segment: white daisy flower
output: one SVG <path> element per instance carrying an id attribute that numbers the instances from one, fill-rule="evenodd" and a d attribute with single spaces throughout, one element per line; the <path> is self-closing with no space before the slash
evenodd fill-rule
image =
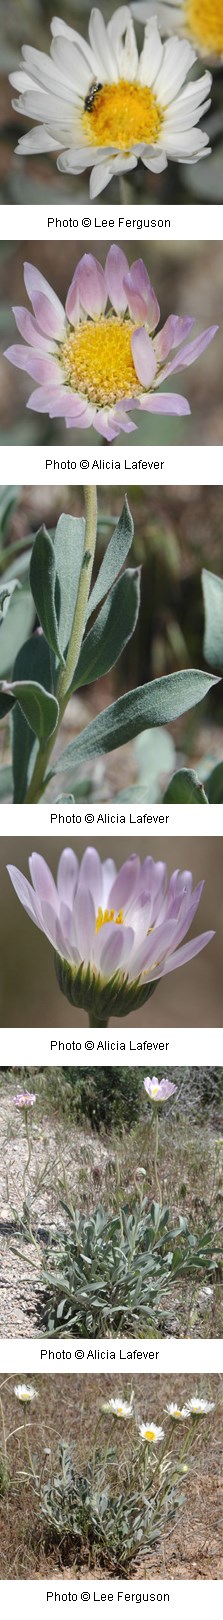
<path id="1" fill-rule="evenodd" d="M 174 33 L 190 40 L 200 56 L 218 61 L 223 59 L 223 9 L 222 0 L 156 0 L 156 15 L 161 34 L 170 35 Z M 147 22 L 154 12 L 154 0 L 136 0 L 131 6 L 132 15 L 136 20 Z"/>
<path id="2" fill-rule="evenodd" d="M 184 1420 L 189 1414 L 188 1410 L 186 1406 L 181 1409 L 178 1408 L 177 1403 L 172 1402 L 166 1405 L 166 1411 L 173 1420 L 178 1421 Z"/>
<path id="3" fill-rule="evenodd" d="M 38 1397 L 36 1391 L 32 1385 L 27 1385 L 24 1383 L 20 1383 L 14 1387 L 14 1392 L 16 1396 L 21 1403 L 25 1405 L 30 1403 Z"/>
<path id="4" fill-rule="evenodd" d="M 126 1420 L 133 1416 L 133 1410 L 134 1394 L 132 1393 L 130 1402 L 123 1402 L 118 1398 L 112 1398 L 107 1402 L 103 1403 L 102 1407 L 102 1411 L 106 1413 L 110 1413 L 118 1418 Z"/>
<path id="5" fill-rule="evenodd" d="M 215 1409 L 215 1403 L 211 1401 L 211 1402 L 201 1398 L 192 1397 L 186 1404 L 185 1411 L 185 1415 L 200 1416 L 208 1414 L 211 1411 Z"/>
<path id="6" fill-rule="evenodd" d="M 150 1422 L 147 1424 L 143 1423 L 139 1425 L 139 1432 L 141 1437 L 144 1441 L 148 1443 L 155 1444 L 161 1441 L 164 1437 L 164 1430 L 159 1426 L 152 1422 Z"/>
<path id="7" fill-rule="evenodd" d="M 146 22 L 143 49 L 139 55 L 129 6 L 120 6 L 106 27 L 102 12 L 94 8 L 89 19 L 89 43 L 58 17 L 51 22 L 52 41 L 50 58 L 31 46 L 23 46 L 21 68 L 10 76 L 10 82 L 21 94 L 12 102 L 16 111 L 37 120 L 37 124 L 19 140 L 16 151 L 24 155 L 42 152 L 58 153 L 57 168 L 67 174 L 79 174 L 91 166 L 90 195 L 92 199 L 99 195 L 114 176 L 136 169 L 139 159 L 150 170 L 158 174 L 167 167 L 168 158 L 193 164 L 208 151 L 208 136 L 196 126 L 210 104 L 211 74 L 207 71 L 194 82 L 187 79 L 195 60 L 195 51 L 189 41 L 174 39 L 162 45 L 156 17 Z"/>

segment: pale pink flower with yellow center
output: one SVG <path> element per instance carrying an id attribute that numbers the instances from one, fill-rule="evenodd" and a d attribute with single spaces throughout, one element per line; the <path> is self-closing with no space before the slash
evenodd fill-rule
<path id="1" fill-rule="evenodd" d="M 19 305 L 14 308 L 16 323 L 25 343 L 10 346 L 5 352 L 8 360 L 31 376 L 39 385 L 26 401 L 29 409 L 49 414 L 50 418 L 64 417 L 68 429 L 87 430 L 92 427 L 109 442 L 121 433 L 134 431 L 135 425 L 129 414 L 131 409 L 164 415 L 187 415 L 191 412 L 188 400 L 181 394 L 158 391 L 171 375 L 196 361 L 212 340 L 218 328 L 211 326 L 190 342 L 186 342 L 195 319 L 171 314 L 159 332 L 160 308 L 143 260 L 138 258 L 130 267 L 122 249 L 114 244 L 109 248 L 104 269 L 92 254 L 84 254 L 77 266 L 67 295 L 65 309 L 43 275 L 31 264 L 24 265 L 25 287 L 33 307 L 34 314 Z"/>
<path id="2" fill-rule="evenodd" d="M 18 1108 L 22 1109 L 26 1109 L 33 1106 L 36 1100 L 36 1094 L 28 1092 L 17 1093 L 13 1098 L 13 1101 Z"/>
<path id="3" fill-rule="evenodd" d="M 153 1076 L 153 1078 L 146 1077 L 144 1081 L 144 1088 L 152 1103 L 160 1103 L 167 1100 L 177 1089 L 175 1085 L 166 1078 L 162 1078 L 160 1082 L 157 1077 Z"/>
<path id="4" fill-rule="evenodd" d="M 70 847 L 61 853 L 56 882 L 42 856 L 34 852 L 29 861 L 31 884 L 16 867 L 9 865 L 8 871 L 17 895 L 32 921 L 44 932 L 54 948 L 57 975 L 62 991 L 74 1005 L 81 1005 L 92 1014 L 95 1024 L 105 1023 L 112 1013 L 122 1015 L 143 1004 L 153 992 L 161 978 L 194 958 L 213 938 L 213 931 L 203 933 L 182 944 L 194 918 L 203 888 L 202 881 L 194 889 L 191 871 L 174 871 L 168 883 L 166 865 L 147 856 L 141 865 L 139 856 L 134 854 L 117 871 L 112 858 L 101 862 L 96 848 L 87 848 L 79 865 L 77 856 Z"/>
<path id="5" fill-rule="evenodd" d="M 195 51 L 187 41 L 174 40 L 163 46 L 159 33 L 156 15 L 147 21 L 142 52 L 138 53 L 135 31 L 129 7 L 125 5 L 117 8 L 106 27 L 102 12 L 93 7 L 89 22 L 89 43 L 75 30 L 58 18 L 53 18 L 51 25 L 52 40 L 50 58 L 30 45 L 22 47 L 22 64 L 10 77 L 11 83 L 21 94 L 12 102 L 17 112 L 37 120 L 36 125 L 20 139 L 16 151 L 24 155 L 41 152 L 58 153 L 57 167 L 68 175 L 78 175 L 91 166 L 90 195 L 93 199 L 106 187 L 112 178 L 135 169 L 140 159 L 146 169 L 158 174 L 167 167 L 168 158 L 193 164 L 208 151 L 208 136 L 197 127 L 200 118 L 210 105 L 211 74 L 207 72 L 192 82 L 189 75 L 195 60 Z"/>

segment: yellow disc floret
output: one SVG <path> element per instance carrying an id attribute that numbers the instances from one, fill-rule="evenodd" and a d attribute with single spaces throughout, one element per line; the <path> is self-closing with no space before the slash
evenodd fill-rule
<path id="1" fill-rule="evenodd" d="M 124 321 L 115 316 L 103 316 L 97 321 L 83 319 L 74 330 L 70 330 L 61 348 L 61 357 L 68 385 L 100 407 L 113 404 L 125 397 L 131 398 L 142 394 L 142 386 L 137 377 L 131 351 L 131 338 L 135 328 L 133 322 L 128 319 Z"/>
<path id="2" fill-rule="evenodd" d="M 123 911 L 121 910 L 115 915 L 114 909 L 108 910 L 103 911 L 99 905 L 95 926 L 97 934 L 101 928 L 105 924 L 109 922 L 114 922 L 119 925 L 123 925 Z"/>
<path id="3" fill-rule="evenodd" d="M 220 54 L 223 50 L 223 0 L 186 0 L 186 20 L 191 33 L 194 38 L 204 50 Z"/>
<path id="4" fill-rule="evenodd" d="M 135 144 L 148 144 L 156 142 L 159 136 L 162 123 L 162 113 L 155 96 L 150 88 L 142 86 L 136 82 L 131 83 L 123 78 L 117 83 L 96 87 L 91 87 L 92 103 L 89 109 L 85 107 L 82 117 L 82 123 L 87 143 L 103 147 L 111 146 L 128 153 Z"/>

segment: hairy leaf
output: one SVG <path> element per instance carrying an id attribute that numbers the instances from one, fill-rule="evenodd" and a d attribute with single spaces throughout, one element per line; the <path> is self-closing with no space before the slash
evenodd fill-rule
<path id="1" fill-rule="evenodd" d="M 98 605 L 114 583 L 121 571 L 132 542 L 134 531 L 133 521 L 128 504 L 127 497 L 125 498 L 121 514 L 116 527 L 109 543 L 106 549 L 100 569 L 89 599 L 87 617 L 88 618 Z"/>
<path id="2" fill-rule="evenodd" d="M 31 556 L 30 571 L 30 580 L 31 588 L 40 624 L 43 630 L 44 635 L 51 648 L 61 663 L 64 665 L 64 659 L 60 644 L 55 600 L 57 573 L 55 547 L 52 539 L 43 525 L 36 535 Z"/>
<path id="3" fill-rule="evenodd" d="M 62 514 L 55 530 L 54 545 L 58 586 L 56 593 L 56 608 L 59 631 L 60 649 L 65 653 L 69 641 L 78 589 L 80 573 L 83 557 L 85 533 L 85 523 L 84 519 Z"/>
<path id="4" fill-rule="evenodd" d="M 203 786 L 196 773 L 192 770 L 184 768 L 178 771 L 173 775 L 165 792 L 163 798 L 163 803 L 185 803 L 194 804 L 209 803 Z"/>
<path id="5" fill-rule="evenodd" d="M 223 672 L 223 580 L 219 577 L 203 568 L 202 573 L 202 581 L 204 602 L 205 616 L 204 655 L 207 662 L 213 664 L 214 668 Z"/>
<path id="6" fill-rule="evenodd" d="M 7 613 L 8 609 L 10 605 L 11 597 L 18 586 L 18 580 L 13 578 L 10 582 L 6 580 L 0 584 L 0 626 L 3 621 Z"/>
<path id="7" fill-rule="evenodd" d="M 146 728 L 163 724 L 173 720 L 193 707 L 204 698 L 211 687 L 216 683 L 217 677 L 195 670 L 185 670 L 154 681 L 131 692 L 120 698 L 86 727 L 82 734 L 64 750 L 55 766 L 55 771 L 68 770 L 90 758 L 103 752 L 107 753 L 120 746 Z"/>
<path id="8" fill-rule="evenodd" d="M 214 767 L 205 782 L 205 787 L 209 803 L 223 803 L 223 760 Z"/>
<path id="9" fill-rule="evenodd" d="M 39 683 L 49 694 L 53 689 L 54 661 L 44 635 L 35 635 L 30 638 L 20 650 L 15 661 L 13 672 L 13 680 L 26 682 L 30 680 Z M 36 735 L 34 730 L 30 725 L 21 707 L 18 702 L 14 704 L 12 721 L 13 737 L 13 767 L 14 789 L 14 803 L 24 803 L 29 779 L 29 770 L 31 758 L 36 741 Z"/>
<path id="10" fill-rule="evenodd" d="M 140 602 L 140 571 L 136 570 L 127 570 L 113 587 L 107 596 L 102 608 L 92 628 L 83 642 L 77 667 L 72 685 L 72 690 L 99 678 L 110 670 L 120 656 L 127 642 L 133 633 L 137 622 Z"/>

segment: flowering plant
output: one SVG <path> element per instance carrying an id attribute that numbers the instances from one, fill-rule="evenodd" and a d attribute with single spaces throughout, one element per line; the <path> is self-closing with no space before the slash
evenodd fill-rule
<path id="1" fill-rule="evenodd" d="M 188 668 L 148 683 L 126 693 L 101 712 L 61 752 L 59 745 L 63 716 L 74 693 L 103 677 L 118 661 L 137 624 L 140 604 L 140 569 L 124 567 L 133 539 L 133 522 L 126 499 L 92 588 L 92 574 L 97 540 L 97 500 L 95 488 L 85 487 L 86 520 L 62 514 L 53 535 L 42 526 L 35 538 L 29 556 L 29 580 L 26 585 L 27 638 L 24 642 L 24 593 L 18 589 L 18 617 L 21 603 L 21 627 L 19 645 L 15 658 L 12 600 L 21 580 L 13 581 L 3 578 L 0 588 L 0 596 L 7 607 L 7 676 L 0 683 L 0 720 L 10 714 L 12 722 L 12 766 L 2 766 L 0 773 L 0 798 L 4 796 L 5 781 L 15 802 L 35 803 L 54 789 L 55 799 L 59 790 L 73 799 L 91 795 L 95 788 L 90 778 L 84 785 L 79 777 L 79 770 L 95 768 L 94 762 L 149 728 L 163 726 L 191 708 L 203 698 L 218 678 L 204 671 Z M 180 798 L 201 802 L 206 797 L 193 771 L 180 772 Z M 166 795 L 179 798 L 179 777 L 174 776 Z M 39 626 L 38 633 L 33 631 L 37 615 Z"/>
<path id="2" fill-rule="evenodd" d="M 5 352 L 6 358 L 17 367 L 26 371 L 40 385 L 31 394 L 27 403 L 29 409 L 48 414 L 53 419 L 64 416 L 67 429 L 89 430 L 93 426 L 109 443 L 121 433 L 134 432 L 135 424 L 129 413 L 134 408 L 154 414 L 184 416 L 190 413 L 189 401 L 183 395 L 158 391 L 170 376 L 197 360 L 215 336 L 218 326 L 211 326 L 188 344 L 186 340 L 194 324 L 194 317 L 170 315 L 159 332 L 160 308 L 143 260 L 139 258 L 129 267 L 125 252 L 113 243 L 108 252 L 104 269 L 94 255 L 86 253 L 79 261 L 67 294 L 65 309 L 44 276 L 30 263 L 24 265 L 25 286 L 33 308 L 33 315 L 24 306 L 15 306 L 14 312 L 18 328 L 27 345 L 13 344 Z"/>
<path id="3" fill-rule="evenodd" d="M 186 943 L 181 944 L 191 925 L 201 897 L 203 882 L 199 883 L 193 891 L 193 873 L 174 871 L 168 884 L 165 862 L 155 862 L 149 855 L 141 864 L 138 855 L 132 855 L 117 873 L 114 861 L 109 859 L 102 863 L 96 849 L 87 847 L 79 866 L 77 856 L 70 847 L 61 853 L 56 883 L 43 857 L 34 853 L 29 862 L 31 885 L 16 867 L 8 865 L 9 875 L 17 894 L 29 916 L 43 932 L 54 947 L 56 973 L 61 990 L 73 1005 L 84 1007 L 93 1025 L 106 1024 L 111 1016 L 123 1017 L 145 1003 L 154 992 L 161 978 L 194 958 L 213 939 L 213 930 L 201 934 Z"/>
<path id="4" fill-rule="evenodd" d="M 16 151 L 24 155 L 41 152 L 57 153 L 57 167 L 65 174 L 79 174 L 92 165 L 90 180 L 90 198 L 98 196 L 113 177 L 133 171 L 140 160 L 147 169 L 158 174 L 167 167 L 168 158 L 193 164 L 208 151 L 208 136 L 197 128 L 200 116 L 209 109 L 212 78 L 208 71 L 191 83 L 189 75 L 196 58 L 194 49 L 185 41 L 162 46 L 155 15 L 146 23 L 143 50 L 138 54 L 135 32 L 129 7 L 123 6 L 115 11 L 107 27 L 101 12 L 95 8 L 91 12 L 89 27 L 89 44 L 60 18 L 53 18 L 51 25 L 52 42 L 50 58 L 29 46 L 22 47 L 22 66 L 10 75 L 11 84 L 21 93 L 12 104 L 18 112 L 38 119 L 34 128 L 20 138 Z"/>

